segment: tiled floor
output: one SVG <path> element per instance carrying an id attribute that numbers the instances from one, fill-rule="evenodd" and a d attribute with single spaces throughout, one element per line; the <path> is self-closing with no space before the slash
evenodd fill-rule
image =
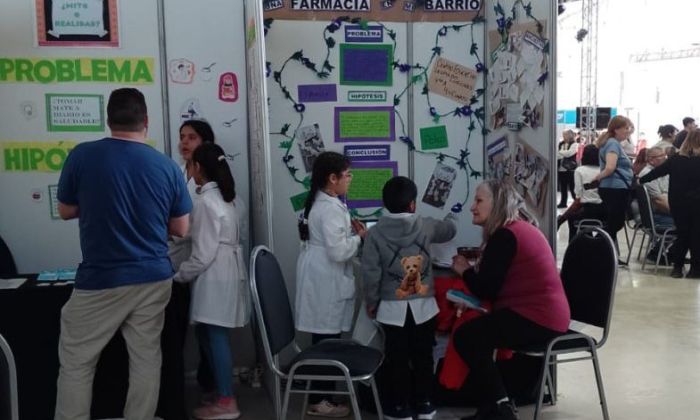
<path id="1" fill-rule="evenodd" d="M 700 307 L 698 303 L 698 280 L 674 279 L 668 277 L 669 270 L 661 268 L 656 276 L 648 266 L 644 273 L 634 257 L 629 268 L 620 269 L 610 339 L 599 353 L 611 420 L 691 420 L 700 418 Z M 559 400 L 556 406 L 545 406 L 540 419 L 594 420 L 602 418 L 598 402 L 591 362 L 578 362 L 559 366 Z M 243 385 L 239 387 L 242 419 L 274 420 L 274 412 L 271 400 L 264 389 L 254 389 Z M 472 409 L 439 409 L 437 419 L 455 419 L 470 413 Z M 560 259 L 563 253 L 568 233 L 563 226 L 560 232 Z M 522 407 L 519 414 L 521 419 L 531 419 L 533 407 Z M 300 419 L 299 396 L 296 403 L 288 419 Z M 362 419 L 377 419 L 373 416 L 363 413 Z"/>

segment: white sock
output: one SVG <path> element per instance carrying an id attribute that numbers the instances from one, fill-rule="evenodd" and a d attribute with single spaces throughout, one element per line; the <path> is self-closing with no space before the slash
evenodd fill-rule
<path id="1" fill-rule="evenodd" d="M 497 403 L 495 404 L 500 405 L 502 403 L 506 403 L 510 400 L 509 399 L 508 397 L 505 397 L 501 399 L 495 402 Z"/>

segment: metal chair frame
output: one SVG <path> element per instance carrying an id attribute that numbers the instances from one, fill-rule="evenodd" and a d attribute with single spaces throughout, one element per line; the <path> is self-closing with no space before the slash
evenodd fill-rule
<path id="1" fill-rule="evenodd" d="M 659 262 L 663 253 L 666 265 L 669 265 L 668 252 L 676 238 L 675 227 L 666 228 L 660 233 L 654 220 L 650 197 L 646 186 L 637 186 L 635 191 L 639 202 L 639 208 L 642 221 L 641 229 L 649 238 L 642 263 L 642 270 L 644 270 L 646 265 L 647 259 L 653 246 L 659 245 L 661 251 L 657 254 L 655 262 L 654 273 L 658 272 Z"/>
<path id="2" fill-rule="evenodd" d="M 15 361 L 14 357 L 9 345 L 2 335 L 0 335 L 0 351 L 2 352 L 8 367 L 7 375 L 9 392 L 9 400 L 10 416 L 9 420 L 19 420 L 18 392 L 17 385 L 17 375 Z"/>
<path id="3" fill-rule="evenodd" d="M 304 418 L 307 408 L 309 394 L 324 394 L 349 395 L 351 402 L 355 419 L 362 420 L 356 394 L 353 383 L 360 382 L 371 385 L 379 420 L 383 420 L 383 414 L 374 376 L 376 370 L 366 375 L 351 376 L 348 367 L 339 361 L 323 359 L 307 359 L 297 362 L 291 366 L 287 373 L 280 367 L 279 352 L 273 356 L 263 314 L 257 284 L 255 264 L 258 256 L 261 252 L 273 253 L 266 247 L 261 244 L 252 251 L 250 265 L 250 286 L 259 328 L 267 361 L 274 375 L 274 398 L 276 416 L 278 420 L 286 420 L 290 394 L 294 393 L 305 394 L 302 410 L 302 418 Z M 297 370 L 304 366 L 331 366 L 336 368 L 341 372 L 337 375 L 323 375 L 297 374 Z M 347 387 L 346 391 L 315 390 L 311 388 L 311 381 L 344 381 Z M 293 389 L 292 384 L 296 381 L 305 381 L 305 389 Z M 291 345 L 296 353 L 300 353 L 301 349 L 293 339 Z M 282 380 L 286 381 L 284 396 L 280 395 Z M 331 341 L 346 341 L 344 340 L 323 340 L 324 343 Z"/>
<path id="4" fill-rule="evenodd" d="M 614 294 L 617 278 L 617 254 L 614 243 L 608 234 L 603 229 L 596 227 L 590 227 L 584 231 L 580 231 L 569 246 L 575 244 L 577 238 L 582 235 L 603 235 L 614 255 L 610 260 L 611 264 L 609 268 L 611 275 L 610 294 L 609 305 L 607 309 L 607 315 L 600 340 L 596 340 L 588 334 L 573 331 L 555 338 L 549 341 L 544 352 L 540 351 L 523 351 L 529 355 L 543 357 L 544 361 L 541 374 L 540 387 L 533 420 L 537 420 L 542 407 L 545 389 L 549 389 L 552 405 L 556 404 L 556 390 L 557 386 L 555 377 L 552 372 L 556 372 L 556 365 L 560 363 L 566 363 L 584 360 L 591 360 L 594 368 L 596 383 L 600 400 L 602 413 L 605 420 L 610 420 L 604 390 L 597 351 L 607 340 L 609 333 L 610 323 L 614 299 Z M 581 347 L 562 349 L 555 349 L 556 344 L 572 340 L 578 340 L 585 339 L 586 345 Z M 589 355 L 561 359 L 557 358 L 562 355 L 587 352 Z"/>

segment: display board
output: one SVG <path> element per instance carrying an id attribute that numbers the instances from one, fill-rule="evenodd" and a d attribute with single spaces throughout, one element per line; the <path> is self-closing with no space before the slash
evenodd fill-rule
<path id="1" fill-rule="evenodd" d="M 486 171 L 488 177 L 508 180 L 514 184 L 539 222 L 541 229 L 555 248 L 556 142 L 555 74 L 556 2 L 527 2 L 509 0 L 496 2 L 486 13 L 487 29 L 487 40 L 486 44 L 488 73 L 486 100 L 487 123 L 490 131 L 486 138 Z"/>
<path id="2" fill-rule="evenodd" d="M 419 213 L 441 219 L 452 211 L 459 217 L 459 233 L 452 246 L 478 244 L 480 230 L 471 225 L 470 207 L 473 188 L 482 177 L 484 122 L 484 22 L 480 16 L 472 22 L 401 22 L 370 20 L 355 15 L 338 15 L 328 20 L 305 21 L 272 19 L 275 13 L 266 14 L 266 42 L 271 141 L 271 175 L 274 182 L 273 228 L 277 255 L 286 273 L 294 273 L 298 251 L 297 221 L 308 193 L 309 177 L 314 157 L 324 149 L 346 154 L 352 159 L 353 181 L 345 200 L 353 216 L 362 219 L 373 219 L 382 215 L 381 188 L 390 177 L 400 174 L 414 178 L 419 190 Z"/>
<path id="3" fill-rule="evenodd" d="M 152 125 L 148 128 L 151 145 L 164 151 L 163 122 L 158 34 L 158 14 L 155 2 L 121 2 L 114 17 L 128 20 L 130 29 L 119 33 L 119 49 L 115 44 L 66 46 L 58 45 L 43 46 L 37 38 L 37 17 L 44 2 L 0 0 L 0 40 L 0 95 L 2 99 L 0 117 L 1 136 L 0 187 L 3 198 L 0 202 L 0 234 L 10 248 L 20 272 L 36 272 L 47 269 L 75 267 L 81 261 L 77 221 L 62 222 L 57 215 L 55 189 L 67 153 L 80 142 L 102 138 L 107 134 L 104 107 L 111 91 L 117 87 L 134 86 L 144 92 Z"/>

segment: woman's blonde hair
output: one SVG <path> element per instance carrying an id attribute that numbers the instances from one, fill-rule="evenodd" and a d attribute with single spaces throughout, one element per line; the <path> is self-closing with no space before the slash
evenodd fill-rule
<path id="1" fill-rule="evenodd" d="M 493 205 L 491 213 L 483 226 L 482 236 L 484 245 L 495 231 L 513 222 L 521 220 L 526 221 L 537 226 L 537 222 L 533 215 L 526 208 L 525 203 L 522 197 L 516 190 L 512 184 L 496 179 L 483 181 L 477 188 L 486 188 L 492 196 Z"/>
<path id="2" fill-rule="evenodd" d="M 680 148 L 679 154 L 683 156 L 700 156 L 700 130 L 695 129 L 688 132 L 686 137 Z"/>
<path id="3" fill-rule="evenodd" d="M 595 144 L 599 149 L 603 147 L 607 142 L 610 138 L 615 136 L 615 130 L 628 126 L 633 126 L 632 121 L 628 118 L 621 115 L 617 115 L 611 119 L 608 125 L 607 130 L 602 133 L 595 142 Z"/>

